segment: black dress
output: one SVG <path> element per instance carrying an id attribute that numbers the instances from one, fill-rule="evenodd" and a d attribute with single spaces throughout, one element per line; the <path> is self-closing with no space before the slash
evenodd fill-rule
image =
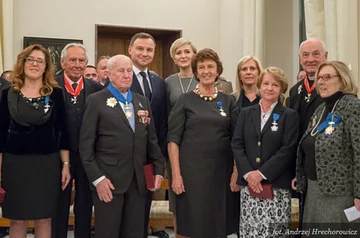
<path id="1" fill-rule="evenodd" d="M 231 141 L 232 135 L 238 116 L 238 109 L 233 98 L 230 96 L 220 93 L 216 99 L 212 101 L 205 101 L 192 91 L 181 96 L 174 106 L 172 114 L 170 118 L 168 140 L 179 145 L 180 155 L 179 156 L 181 174 L 183 179 L 185 189 L 184 193 L 176 197 L 176 206 L 177 230 L 178 234 L 194 238 L 198 238 L 223 237 L 236 232 L 238 218 L 237 213 L 235 208 L 237 203 L 235 194 L 230 191 L 230 179 L 233 169 L 234 162 L 231 147 Z M 220 115 L 220 110 L 217 104 L 220 101 L 227 116 Z"/>
<path id="2" fill-rule="evenodd" d="M 59 150 L 68 148 L 67 143 L 68 139 L 64 123 L 64 102 L 61 89 L 56 87 L 51 95 L 49 102 L 50 108 L 45 113 L 45 97 L 29 100 L 10 88 L 3 93 L 0 108 L 1 115 L 0 122 L 0 153 L 3 153 L 2 170 L 2 186 L 6 192 L 4 203 L 2 205 L 3 217 L 16 220 L 28 220 L 43 219 L 53 217 L 61 184 L 61 162 Z"/>

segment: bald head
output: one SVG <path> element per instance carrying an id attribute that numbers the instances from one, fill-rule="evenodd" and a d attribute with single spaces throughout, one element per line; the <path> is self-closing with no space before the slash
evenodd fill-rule
<path id="1" fill-rule="evenodd" d="M 133 75 L 132 62 L 130 58 L 124 55 L 116 55 L 112 57 L 111 57 L 108 62 L 109 76 L 110 80 L 115 87 L 121 92 L 124 93 L 131 87 Z"/>
<path id="2" fill-rule="evenodd" d="M 307 75 L 311 77 L 315 75 L 315 71 L 316 72 L 319 65 L 324 62 L 327 61 L 328 52 L 326 51 L 326 47 L 324 43 L 320 40 L 316 39 L 310 39 L 301 43 L 299 49 L 299 57 L 300 63 L 302 66 Z"/>

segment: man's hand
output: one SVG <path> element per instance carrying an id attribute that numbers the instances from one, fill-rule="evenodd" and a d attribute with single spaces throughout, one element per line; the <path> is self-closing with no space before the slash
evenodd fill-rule
<path id="1" fill-rule="evenodd" d="M 159 175 L 156 175 L 155 178 L 155 186 L 152 190 L 151 188 L 150 191 L 154 191 L 153 192 L 157 190 L 161 187 L 161 184 L 163 180 L 163 177 Z"/>
<path id="2" fill-rule="evenodd" d="M 113 198 L 112 191 L 110 191 L 115 189 L 113 185 L 109 179 L 105 178 L 102 181 L 97 184 L 96 189 L 97 192 L 99 197 L 100 201 L 103 201 L 107 203 L 112 201 Z"/>
<path id="3" fill-rule="evenodd" d="M 292 189 L 296 191 L 296 187 L 295 182 L 296 184 L 296 178 L 293 178 L 291 182 L 291 185 Z"/>

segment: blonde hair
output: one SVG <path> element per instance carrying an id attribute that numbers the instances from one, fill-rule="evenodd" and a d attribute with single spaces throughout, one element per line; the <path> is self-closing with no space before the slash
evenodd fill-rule
<path id="1" fill-rule="evenodd" d="M 337 72 L 339 76 L 342 86 L 339 90 L 345 94 L 350 94 L 357 95 L 358 91 L 358 87 L 357 87 L 352 74 L 349 68 L 344 62 L 338 61 L 329 61 L 323 63 L 319 65 L 317 72 L 315 74 L 315 81 L 317 89 L 318 91 L 318 75 L 321 69 L 326 66 L 332 66 Z"/>
<path id="2" fill-rule="evenodd" d="M 176 50 L 181 47 L 187 45 L 189 45 L 194 53 L 195 54 L 197 53 L 197 49 L 192 43 L 192 42 L 184 38 L 180 38 L 176 40 L 172 43 L 172 44 L 170 48 L 170 55 L 173 60 L 174 60 L 175 54 L 176 54 Z"/>
<path id="3" fill-rule="evenodd" d="M 34 50 L 37 50 L 43 52 L 45 56 L 45 71 L 43 74 L 43 85 L 40 89 L 39 92 L 41 96 L 46 96 L 50 95 L 53 91 L 53 87 L 59 87 L 57 82 L 54 77 L 55 73 L 54 72 L 54 67 L 52 62 L 50 58 L 50 55 L 46 49 L 39 44 L 35 44 L 29 46 L 19 53 L 16 64 L 14 66 L 12 76 L 12 83 L 13 83 L 12 87 L 14 91 L 20 91 L 24 84 L 25 76 L 24 67 L 25 61 Z"/>
<path id="4" fill-rule="evenodd" d="M 257 82 L 257 87 L 260 89 L 261 84 L 265 75 L 267 74 L 274 78 L 276 81 L 280 83 L 281 88 L 280 93 L 283 94 L 287 92 L 288 86 L 287 78 L 283 70 L 277 67 L 268 67 L 264 69 L 263 69 L 261 73 Z"/>
<path id="5" fill-rule="evenodd" d="M 262 70 L 262 66 L 260 61 L 255 57 L 253 56 L 248 55 L 243 57 L 239 60 L 239 61 L 237 65 L 236 76 L 236 91 L 234 95 L 235 95 L 236 101 L 240 96 L 241 92 L 243 88 L 243 83 L 240 78 L 239 76 L 242 66 L 247 62 L 251 60 L 253 60 L 257 66 L 257 68 L 259 73 L 258 77 L 259 76 Z"/>

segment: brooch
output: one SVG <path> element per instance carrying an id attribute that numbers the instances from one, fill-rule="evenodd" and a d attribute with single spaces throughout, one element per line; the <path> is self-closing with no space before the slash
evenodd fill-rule
<path id="1" fill-rule="evenodd" d="M 117 102 L 116 98 L 112 97 L 111 97 L 107 99 L 106 104 L 108 106 L 114 108 L 116 106 Z"/>

